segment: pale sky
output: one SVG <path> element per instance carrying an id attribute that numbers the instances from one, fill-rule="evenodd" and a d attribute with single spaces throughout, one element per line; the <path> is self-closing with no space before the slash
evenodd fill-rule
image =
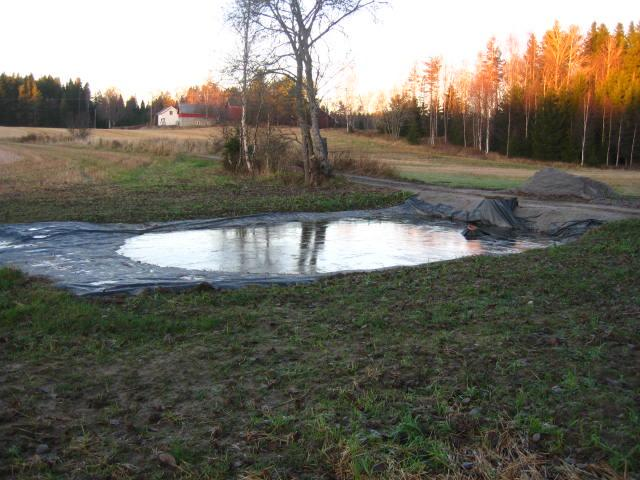
<path id="1" fill-rule="evenodd" d="M 115 85 L 125 96 L 136 95 L 141 100 L 161 91 L 177 92 L 191 85 L 201 84 L 210 76 L 214 81 L 222 79 L 220 72 L 229 54 L 235 47 L 235 40 L 224 24 L 224 12 L 229 0 L 32 0 L 28 3 L 3 1 L 0 7 L 0 72 L 41 75 L 51 74 L 65 81 L 78 76 L 90 84 L 93 93 Z M 638 10 L 630 0 L 585 1 L 539 0 L 526 2 L 514 0 L 454 0 L 433 2 L 425 0 L 389 0 L 390 5 L 380 10 L 375 19 L 367 12 L 345 23 L 345 34 L 336 33 L 329 41 L 330 58 L 325 58 L 336 68 L 349 62 L 354 65 L 359 92 L 386 91 L 402 84 L 414 63 L 434 55 L 442 55 L 449 66 L 474 65 L 476 56 L 492 35 L 504 43 L 511 33 L 524 43 L 529 32 L 541 35 L 557 18 L 562 25 L 577 24 L 584 30 L 595 20 L 612 28 L 620 20 L 626 27 L 630 21 L 638 21 Z M 335 87 L 339 81 L 337 77 L 327 88 Z"/>

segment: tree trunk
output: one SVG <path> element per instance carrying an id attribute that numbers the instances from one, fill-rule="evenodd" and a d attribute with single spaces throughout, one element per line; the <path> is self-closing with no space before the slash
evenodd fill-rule
<path id="1" fill-rule="evenodd" d="M 313 64 L 310 52 L 307 50 L 304 57 L 306 82 L 305 83 L 311 123 L 311 132 L 313 160 L 312 165 L 312 169 L 316 170 L 320 169 L 324 175 L 328 176 L 330 172 L 327 154 L 325 150 L 320 130 L 319 119 L 319 113 L 320 109 L 317 100 L 317 95 L 315 87 L 315 80 L 313 74 Z"/>
<path id="2" fill-rule="evenodd" d="M 605 125 L 606 111 L 606 106 L 603 106 L 602 124 L 601 135 L 601 145 L 604 145 L 605 141 L 605 133 L 606 129 Z"/>
<path id="3" fill-rule="evenodd" d="M 489 154 L 490 136 L 490 116 L 489 111 L 487 111 L 486 126 L 486 139 L 485 154 Z"/>
<path id="4" fill-rule="evenodd" d="M 243 160 L 245 162 L 248 172 L 252 173 L 252 164 L 249 151 L 248 138 L 249 134 L 247 124 L 247 101 L 249 58 L 250 51 L 249 38 L 249 33 L 251 22 L 250 16 L 245 3 L 243 6 L 243 46 L 242 69 L 241 104 L 242 108 L 241 115 L 241 126 L 240 130 L 242 154 Z"/>
<path id="5" fill-rule="evenodd" d="M 310 162 L 310 135 L 309 126 L 306 117 L 306 111 L 305 109 L 302 80 L 303 76 L 303 63 L 301 58 L 297 58 L 297 74 L 295 86 L 296 108 L 296 115 L 301 133 L 302 153 L 301 151 L 305 180 L 305 184 L 309 185 L 314 182 Z"/>
<path id="6" fill-rule="evenodd" d="M 637 128 L 637 124 L 638 123 L 634 124 L 634 130 L 631 147 L 629 162 L 629 166 L 631 167 L 633 163 L 633 159 L 635 144 Z"/>
<path id="7" fill-rule="evenodd" d="M 609 166 L 611 140 L 612 130 L 612 125 L 613 111 L 611 111 L 610 114 L 609 130 L 608 137 L 607 151 L 606 160 L 606 166 Z"/>
<path id="8" fill-rule="evenodd" d="M 434 146 L 438 137 L 438 123 L 439 103 L 437 97 L 435 102 L 434 121 L 435 125 L 434 132 Z"/>
<path id="9" fill-rule="evenodd" d="M 511 121 L 511 103 L 509 103 L 508 118 L 507 138 L 506 153 L 506 157 L 509 158 L 510 150 L 510 141 Z"/>
<path id="10" fill-rule="evenodd" d="M 583 111 L 583 130 L 581 150 L 581 166 L 584 166 L 585 158 L 586 135 L 588 126 L 588 122 L 590 101 L 590 93 L 588 93 L 586 98 L 584 102 Z"/>
<path id="11" fill-rule="evenodd" d="M 622 129 L 624 117 L 624 115 L 621 115 L 619 123 L 619 127 L 617 145 L 616 158 L 616 162 L 615 164 L 617 168 L 619 165 L 620 152 L 621 140 Z"/>
<path id="12" fill-rule="evenodd" d="M 467 113 L 463 112 L 463 143 L 465 148 L 467 147 L 466 128 L 466 114 Z"/>
<path id="13" fill-rule="evenodd" d="M 444 144 L 446 145 L 448 142 L 448 116 L 447 105 L 447 101 L 445 101 L 444 106 Z"/>

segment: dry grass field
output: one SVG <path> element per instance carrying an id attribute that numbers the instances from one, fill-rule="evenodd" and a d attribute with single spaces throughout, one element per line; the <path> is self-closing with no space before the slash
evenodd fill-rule
<path id="1" fill-rule="evenodd" d="M 560 168 L 607 183 L 624 195 L 640 196 L 640 170 L 581 168 L 576 165 L 535 161 L 524 159 L 508 159 L 496 154 L 486 157 L 471 150 L 455 147 L 442 147 L 412 146 L 401 140 L 396 141 L 377 135 L 347 134 L 342 130 L 332 129 L 324 131 L 332 151 L 348 151 L 357 156 L 362 156 L 387 163 L 393 167 L 398 176 L 408 179 L 457 187 L 468 187 L 494 189 L 512 188 L 520 185 L 538 170 L 548 166 Z M 221 127 L 205 128 L 171 129 L 144 128 L 135 130 L 94 130 L 86 141 L 62 142 L 73 147 L 100 147 L 91 153 L 97 164 L 106 165 L 131 163 L 135 165 L 142 160 L 133 154 L 142 152 L 163 155 L 179 153 L 206 153 L 222 135 Z M 30 171 L 32 162 L 36 171 L 46 167 L 46 156 L 61 161 L 61 151 L 54 143 L 43 145 L 20 144 L 16 141 L 28 135 L 35 135 L 38 139 L 36 143 L 47 139 L 69 139 L 69 133 L 63 129 L 23 127 L 0 127 L 0 178 L 12 177 L 14 171 Z M 74 173 L 54 172 L 52 181 L 62 176 L 92 175 L 90 166 Z M 15 163 L 17 158 L 22 159 L 23 166 L 6 166 Z M 66 164 L 75 160 L 69 159 Z"/>
<path id="2" fill-rule="evenodd" d="M 167 139 L 182 140 L 190 139 L 201 140 L 205 140 L 213 136 L 217 137 L 221 135 L 221 128 L 217 127 L 209 128 L 192 128 L 178 129 L 168 128 L 162 129 L 152 128 L 130 129 L 132 130 L 120 129 L 113 129 L 109 130 L 103 129 L 92 130 L 90 140 L 97 140 L 95 139 L 126 141 L 131 140 Z M 13 140 L 30 134 L 41 135 L 45 135 L 56 138 L 64 137 L 68 137 L 69 133 L 66 129 L 54 128 L 24 127 L 0 127 L 0 141 Z"/>
<path id="3" fill-rule="evenodd" d="M 407 144 L 404 139 L 395 141 L 378 135 L 347 134 L 341 130 L 332 129 L 325 131 L 330 147 L 337 150 L 348 150 L 369 156 L 373 159 L 384 161 L 393 166 L 401 177 L 409 179 L 451 186 L 485 188 L 509 188 L 519 186 L 537 171 L 548 166 L 567 170 L 574 174 L 586 176 L 609 184 L 621 194 L 640 196 L 640 170 L 581 168 L 577 165 L 555 162 L 551 163 L 526 159 L 509 159 L 493 153 L 486 157 L 472 150 L 454 146 L 433 148 L 421 145 L 415 146 Z"/>

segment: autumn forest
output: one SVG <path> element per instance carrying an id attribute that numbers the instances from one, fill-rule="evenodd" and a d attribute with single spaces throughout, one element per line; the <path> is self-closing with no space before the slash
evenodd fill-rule
<path id="1" fill-rule="evenodd" d="M 557 22 L 540 38 L 531 34 L 522 49 L 513 39 L 501 47 L 493 37 L 478 55 L 475 70 L 453 69 L 447 66 L 446 57 L 432 57 L 415 65 L 403 89 L 390 95 L 380 94 L 374 107 L 355 95 L 324 102 L 323 108 L 331 114 L 333 124 L 350 130 L 375 129 L 397 138 L 405 137 L 410 143 L 453 144 L 473 148 L 485 153 L 496 151 L 508 156 L 606 166 L 631 166 L 638 161 L 638 124 L 640 120 L 640 24 L 618 25 L 613 31 L 594 22 L 586 33 L 575 26 L 565 28 Z M 62 84 L 58 78 L 1 74 L 0 79 L 0 125 L 68 126 L 79 123 L 102 128 L 149 124 L 160 109 L 176 102 L 207 103 L 220 108 L 238 92 L 233 88 L 225 89 L 211 82 L 174 96 L 164 93 L 154 98 L 150 107 L 132 97 L 125 102 L 117 90 L 113 89 L 92 96 L 89 85 L 77 80 Z M 265 76 L 255 79 L 249 89 L 248 116 L 252 123 L 269 121 L 278 124 L 295 124 L 294 84 L 285 78 Z"/>

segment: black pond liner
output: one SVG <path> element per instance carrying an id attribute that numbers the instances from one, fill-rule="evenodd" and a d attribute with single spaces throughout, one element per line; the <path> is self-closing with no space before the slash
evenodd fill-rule
<path id="1" fill-rule="evenodd" d="M 512 216 L 513 205 L 506 200 L 486 200 L 480 212 L 455 212 L 443 205 L 432 205 L 413 198 L 401 205 L 386 209 L 323 213 L 275 213 L 229 218 L 134 225 L 120 224 L 95 224 L 80 222 L 51 222 L 0 225 L 0 265 L 15 267 L 31 275 L 45 277 L 78 295 L 133 294 L 152 288 L 185 289 L 205 284 L 218 288 L 236 288 L 251 284 L 288 284 L 309 282 L 331 274 L 372 270 L 405 265 L 413 265 L 477 254 L 504 254 L 549 246 L 581 233 L 589 226 L 584 222 L 565 231 L 565 236 L 541 236 L 530 232 L 523 220 L 514 217 L 514 225 L 505 224 L 503 219 Z M 195 246 L 175 243 L 173 233 L 196 239 L 201 244 L 190 264 L 172 256 Z M 155 252 L 149 262 L 138 247 L 150 240 L 163 240 L 164 251 Z M 445 253 L 437 253 L 439 246 L 426 240 L 427 231 L 443 234 Z M 467 241 L 462 235 L 467 223 L 472 222 L 479 226 L 479 238 Z M 275 256 L 287 256 L 286 263 L 275 259 L 265 263 L 264 254 L 257 251 L 268 244 Z M 418 247 L 426 252 L 423 257 L 412 258 Z M 336 250 L 331 238 L 341 238 L 342 245 Z M 216 263 L 224 266 L 224 271 L 215 271 Z M 205 242 L 219 242 L 221 237 L 227 242 L 222 245 Z M 376 252 L 380 252 L 383 261 L 376 262 Z M 245 257 L 247 244 L 253 253 Z M 326 259 L 331 246 L 333 253 L 330 259 Z M 404 251 L 404 239 L 410 247 Z M 213 258 L 213 267 L 205 264 Z M 187 232 L 201 232 L 193 237 Z"/>

